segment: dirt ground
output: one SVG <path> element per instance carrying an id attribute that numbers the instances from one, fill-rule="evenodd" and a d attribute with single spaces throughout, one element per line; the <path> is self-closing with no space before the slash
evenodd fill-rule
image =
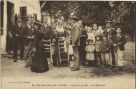
<path id="1" fill-rule="evenodd" d="M 3 83 L 2 84 L 3 88 L 1 89 L 14 89 L 18 87 L 18 89 L 28 89 L 26 88 L 33 89 L 47 89 L 52 87 L 53 85 L 49 86 L 50 83 L 58 84 L 60 85 L 55 85 L 60 87 L 59 89 L 67 86 L 67 88 L 78 88 L 82 86 L 82 89 L 86 89 L 90 87 L 90 88 L 95 89 L 135 89 L 135 75 L 136 69 L 135 71 L 134 48 L 134 42 L 127 42 L 127 43 L 125 46 L 126 50 L 124 51 L 123 58 L 123 63 L 124 65 L 122 69 L 118 68 L 113 68 L 95 67 L 87 67 L 81 66 L 81 67 L 80 71 L 71 71 L 69 67 L 64 66 L 58 67 L 53 67 L 47 72 L 43 73 L 39 73 L 31 72 L 30 68 L 25 68 L 25 62 L 22 60 L 18 60 L 18 62 L 13 62 L 13 59 L 7 57 L 3 57 L 1 61 L 2 65 L 1 67 L 2 73 L 2 79 Z M 19 84 L 18 81 L 22 82 L 23 81 L 29 82 L 29 83 L 25 85 L 25 83 L 24 83 L 20 85 L 15 85 L 16 83 Z M 39 85 L 37 83 L 45 85 L 46 86 L 43 86 Z M 34 87 L 30 86 L 34 84 L 37 84 Z M 6 86 L 4 86 L 8 84 L 10 85 L 10 87 Z M 58 88 L 54 86 L 53 88 L 56 89 Z M 76 84 L 74 85 L 67 85 L 69 84 Z M 25 87 L 20 87 L 20 86 L 24 86 Z M 46 85 L 47 83 L 48 85 L 47 87 Z M 46 81 L 49 80 L 48 82 Z"/>

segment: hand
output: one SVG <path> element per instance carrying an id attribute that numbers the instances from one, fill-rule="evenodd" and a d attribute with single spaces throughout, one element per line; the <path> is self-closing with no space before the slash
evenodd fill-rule
<path id="1" fill-rule="evenodd" d="M 12 38 L 13 37 L 10 31 L 9 33 L 9 38 Z"/>
<path id="2" fill-rule="evenodd" d="M 118 45 L 122 44 L 120 43 L 122 42 L 118 42 Z"/>
<path id="3" fill-rule="evenodd" d="M 117 45 L 118 44 L 114 44 L 112 45 L 116 47 Z"/>
<path id="4" fill-rule="evenodd" d="M 18 37 L 20 35 L 17 34 L 14 36 Z"/>
<path id="5" fill-rule="evenodd" d="M 33 51 L 36 52 L 36 48 L 33 48 Z"/>
<path id="6" fill-rule="evenodd" d="M 73 45 L 72 43 L 72 47 L 75 47 L 74 43 Z"/>

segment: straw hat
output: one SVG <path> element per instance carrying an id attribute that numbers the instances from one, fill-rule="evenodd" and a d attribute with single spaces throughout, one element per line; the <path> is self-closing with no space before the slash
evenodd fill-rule
<path id="1" fill-rule="evenodd" d="M 70 14 L 70 19 L 78 19 L 78 17 L 73 13 Z"/>

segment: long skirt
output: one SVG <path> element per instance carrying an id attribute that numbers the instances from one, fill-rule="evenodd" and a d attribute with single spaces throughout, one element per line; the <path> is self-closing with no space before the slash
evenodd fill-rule
<path id="1" fill-rule="evenodd" d="M 37 47 L 36 49 L 36 53 L 35 51 L 34 55 L 32 59 L 31 70 L 34 72 L 40 73 L 48 71 L 49 69 L 47 58 L 47 55 L 44 50 L 44 47 L 39 45 L 38 49 Z"/>
<path id="2" fill-rule="evenodd" d="M 35 55 L 32 60 L 31 69 L 34 73 L 35 72 L 40 73 L 45 72 L 49 70 L 47 59 L 48 58 L 44 57 L 43 58 L 38 55 L 38 53 L 35 53 Z"/>

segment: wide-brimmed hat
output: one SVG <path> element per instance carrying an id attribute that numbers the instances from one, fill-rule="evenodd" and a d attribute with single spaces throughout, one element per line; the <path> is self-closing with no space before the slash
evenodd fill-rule
<path id="1" fill-rule="evenodd" d="M 73 13 L 70 14 L 70 19 L 78 19 L 78 17 Z"/>

